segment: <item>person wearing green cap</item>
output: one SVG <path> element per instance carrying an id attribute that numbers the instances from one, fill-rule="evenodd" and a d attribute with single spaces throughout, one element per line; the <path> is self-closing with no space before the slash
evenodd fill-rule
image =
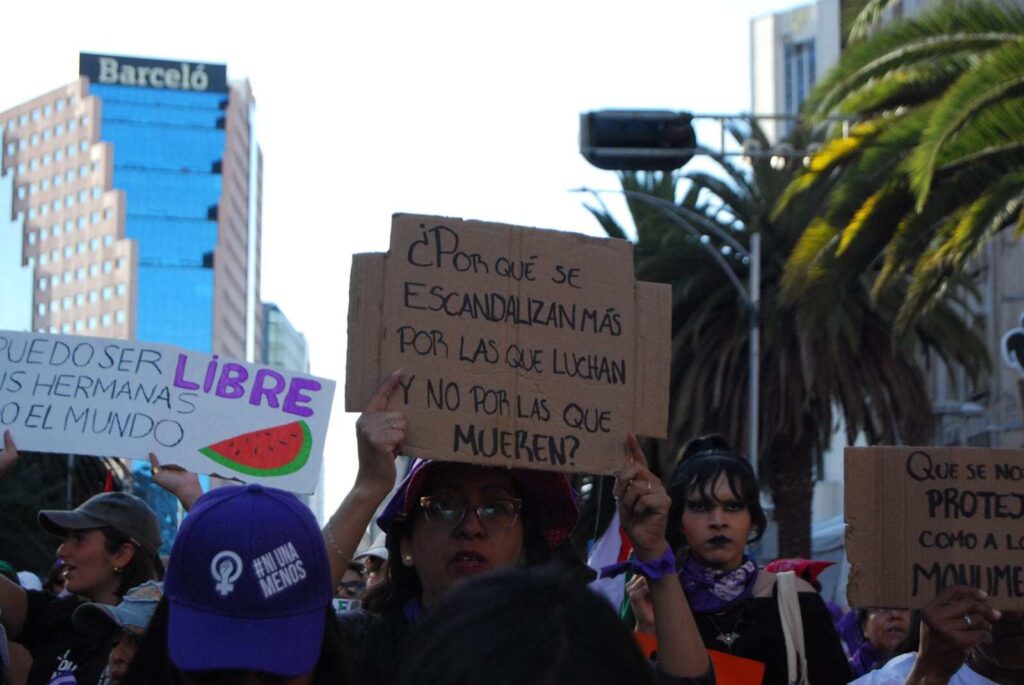
<path id="1" fill-rule="evenodd" d="M 107 492 L 94 496 L 72 511 L 39 511 L 39 522 L 44 529 L 65 539 L 56 552 L 63 563 L 69 596 L 57 597 L 41 591 L 27 591 L 19 585 L 0 576 L 0 620 L 10 639 L 19 642 L 27 648 L 33 659 L 27 685 L 48 685 L 55 682 L 74 682 L 78 685 L 95 685 L 106 665 L 111 644 L 101 636 L 78 629 L 72 622 L 72 613 L 87 600 L 104 605 L 117 605 L 130 588 L 150 580 L 160 580 L 164 571 L 158 556 L 160 533 L 156 514 L 144 501 L 127 493 Z M 10 431 L 5 431 L 0 456 L 0 478 L 9 472 L 19 456 Z M 75 680 L 61 680 L 69 676 Z"/>

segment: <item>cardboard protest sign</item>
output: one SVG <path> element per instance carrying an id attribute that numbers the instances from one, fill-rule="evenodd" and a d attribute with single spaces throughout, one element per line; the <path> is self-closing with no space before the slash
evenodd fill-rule
<path id="1" fill-rule="evenodd" d="M 846 549 L 851 566 L 847 590 L 851 607 L 923 607 L 944 587 L 956 584 L 978 587 L 987 592 L 996 608 L 1024 608 L 1024 460 L 1024 450 L 986 449 L 951 447 L 877 447 L 845 449 L 845 505 L 847 529 Z"/>
<path id="2" fill-rule="evenodd" d="M 609 474 L 621 465 L 628 431 L 664 438 L 667 426 L 670 326 L 670 286 L 634 281 L 632 245 L 624 240 L 597 239 L 575 234 L 448 218 L 395 214 L 389 253 L 355 255 L 352 266 L 345 409 L 360 412 L 381 382 L 394 370 L 404 369 L 402 385 L 392 396 L 391 405 L 409 417 L 404 453 L 414 456 L 506 466 Z"/>
<path id="3" fill-rule="evenodd" d="M 163 464 L 178 465 L 195 472 L 264 483 L 301 493 L 313 493 L 318 480 L 334 388 L 333 381 L 245 363 L 167 345 L 122 340 L 0 331 L 0 428 L 10 430 L 21 450 L 147 459 L 149 452 L 155 453 Z"/>

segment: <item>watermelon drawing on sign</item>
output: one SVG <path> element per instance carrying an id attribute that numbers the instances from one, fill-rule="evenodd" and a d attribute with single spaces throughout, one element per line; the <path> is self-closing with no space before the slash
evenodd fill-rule
<path id="1" fill-rule="evenodd" d="M 205 456 L 235 471 L 258 477 L 280 476 L 292 473 L 302 468 L 308 460 L 312 444 L 311 432 L 305 421 L 301 420 L 271 428 L 261 429 L 230 438 L 198 450 Z"/>

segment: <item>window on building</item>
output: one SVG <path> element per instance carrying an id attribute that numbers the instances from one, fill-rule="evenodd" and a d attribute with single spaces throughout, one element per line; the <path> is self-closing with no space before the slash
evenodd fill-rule
<path id="1" fill-rule="evenodd" d="M 116 286 L 116 294 L 119 296 L 125 296 L 127 289 L 125 283 L 118 283 Z"/>
<path id="2" fill-rule="evenodd" d="M 113 209 L 111 208 L 105 208 L 104 211 L 104 218 L 108 220 L 113 218 Z"/>
<path id="3" fill-rule="evenodd" d="M 41 112 L 39 108 L 33 108 L 31 111 L 31 121 L 38 121 L 41 115 Z"/>
<path id="4" fill-rule="evenodd" d="M 42 178 L 39 183 L 39 187 L 42 192 L 48 189 L 50 185 L 50 182 L 48 178 Z"/>
<path id="5" fill-rule="evenodd" d="M 103 237 L 103 245 L 107 247 L 111 246 L 114 242 L 114 238 L 113 234 L 105 234 Z"/>
<path id="6" fill-rule="evenodd" d="M 94 276 L 98 276 L 100 272 L 100 265 L 97 263 L 93 263 L 89 265 L 89 271 L 90 275 Z"/>
<path id="7" fill-rule="evenodd" d="M 117 310 L 115 313 L 115 320 L 119 323 L 125 322 L 126 318 L 126 314 L 124 310 Z"/>
<path id="8" fill-rule="evenodd" d="M 18 118 L 18 122 L 20 126 L 23 126 L 28 124 L 29 120 L 29 118 L 27 114 L 21 114 Z"/>
<path id="9" fill-rule="evenodd" d="M 46 291 L 48 286 L 47 280 L 45 277 L 39 279 L 37 285 L 37 289 L 40 291 Z"/>
<path id="10" fill-rule="evenodd" d="M 60 282 L 60 276 L 57 274 L 52 274 L 50 277 L 50 283 L 51 287 L 56 287 Z"/>
<path id="11" fill-rule="evenodd" d="M 51 162 L 52 157 L 51 157 L 50 153 L 44 153 L 41 158 L 41 164 L 44 166 L 48 166 Z"/>
<path id="12" fill-rule="evenodd" d="M 63 98 L 59 99 L 55 102 L 55 110 L 58 112 L 62 111 L 65 107 L 65 101 Z"/>
<path id="13" fill-rule="evenodd" d="M 96 329 L 98 325 L 98 320 L 96 316 L 92 316 L 88 318 L 88 325 L 89 329 Z"/>
<path id="14" fill-rule="evenodd" d="M 62 278 L 64 284 L 71 284 L 74 278 L 74 274 L 69 270 L 63 271 Z"/>
<path id="15" fill-rule="evenodd" d="M 102 288 L 102 299 L 106 301 L 111 299 L 113 294 L 113 290 L 111 286 L 106 286 Z"/>
<path id="16" fill-rule="evenodd" d="M 49 309 L 50 313 L 56 313 L 60 307 L 60 303 L 59 299 L 54 299 L 49 302 Z"/>
<path id="17" fill-rule="evenodd" d="M 108 312 L 101 315 L 101 322 L 102 326 L 107 327 L 111 326 L 111 316 Z"/>
<path id="18" fill-rule="evenodd" d="M 26 138 L 22 138 L 17 141 L 18 149 L 20 151 L 26 150 L 28 146 L 28 142 Z"/>
<path id="19" fill-rule="evenodd" d="M 44 240 L 48 238 L 48 233 L 49 235 L 48 229 L 44 227 L 39 230 L 40 240 Z M 55 236 L 58 232 L 55 226 L 53 230 Z"/>
<path id="20" fill-rule="evenodd" d="M 61 122 L 54 125 L 53 130 L 54 135 L 57 136 L 63 135 L 64 131 L 64 126 Z"/>
<path id="21" fill-rule="evenodd" d="M 66 207 L 70 207 L 74 206 L 75 202 L 74 195 L 69 194 L 65 198 L 64 203 Z"/>
<path id="22" fill-rule="evenodd" d="M 77 153 L 77 146 L 73 143 L 66 146 L 66 155 L 69 157 L 75 156 Z"/>
<path id="23" fill-rule="evenodd" d="M 38 145 L 40 141 L 40 137 L 38 133 L 32 133 L 30 136 L 30 143 L 33 147 Z"/>
<path id="24" fill-rule="evenodd" d="M 80 177 L 86 177 L 89 172 L 89 165 L 80 165 L 78 172 Z"/>
<path id="25" fill-rule="evenodd" d="M 110 273 L 113 269 L 113 264 L 111 260 L 103 260 L 103 273 Z"/>
<path id="26" fill-rule="evenodd" d="M 39 303 L 37 306 L 37 316 L 44 316 L 47 312 L 47 308 L 45 303 Z"/>
<path id="27" fill-rule="evenodd" d="M 55 188 L 61 185 L 63 181 L 61 174 L 55 174 L 52 178 L 52 183 Z"/>
<path id="28" fill-rule="evenodd" d="M 25 162 L 19 162 L 16 167 L 16 168 L 18 174 L 22 174 L 26 171 L 26 166 Z"/>
<path id="29" fill-rule="evenodd" d="M 39 255 L 39 264 L 44 265 L 48 264 L 49 260 L 48 254 L 45 252 L 41 252 Z"/>
<path id="30" fill-rule="evenodd" d="M 76 269 L 76 279 L 80 281 L 86 281 L 86 268 L 83 266 Z"/>
<path id="31" fill-rule="evenodd" d="M 50 257 L 51 261 L 55 263 L 60 260 L 60 250 L 57 248 L 53 248 L 50 253 Z"/>
<path id="32" fill-rule="evenodd" d="M 90 303 L 95 303 L 99 301 L 99 294 L 98 290 L 90 290 L 88 294 L 88 298 Z"/>
<path id="33" fill-rule="evenodd" d="M 33 171 L 37 169 L 39 165 L 37 158 L 31 158 L 28 163 L 30 172 L 31 171 Z"/>
<path id="34" fill-rule="evenodd" d="M 66 235 L 72 233 L 74 227 L 74 223 L 72 219 L 67 219 L 64 223 L 64 231 Z"/>
<path id="35" fill-rule="evenodd" d="M 90 146 L 90 142 L 87 140 L 82 140 L 80 144 L 80 150 L 84 152 L 88 150 Z"/>
<path id="36" fill-rule="evenodd" d="M 27 213 L 29 221 L 30 220 L 34 219 L 36 215 L 36 210 L 34 207 L 30 207 Z"/>
<path id="37" fill-rule="evenodd" d="M 87 217 L 83 216 L 78 217 L 77 222 L 77 224 L 78 228 L 83 229 L 86 227 L 87 223 Z"/>
<path id="38" fill-rule="evenodd" d="M 67 310 L 71 309 L 73 305 L 72 299 L 69 295 L 62 298 L 62 309 Z"/>
<path id="39" fill-rule="evenodd" d="M 61 161 L 63 158 L 64 154 L 63 150 L 59 149 L 58 149 L 54 151 L 54 160 L 57 161 Z"/>
<path id="40" fill-rule="evenodd" d="M 52 105 L 51 105 L 47 103 L 43 107 L 43 116 L 46 117 L 50 116 L 52 112 Z"/>
<path id="41" fill-rule="evenodd" d="M 6 151 L 8 156 L 14 155 L 16 151 L 16 144 L 13 142 L 9 142 L 6 147 Z"/>
<path id="42" fill-rule="evenodd" d="M 17 197 L 19 200 L 27 198 L 28 190 L 25 185 L 21 185 L 17 187 Z"/>
<path id="43" fill-rule="evenodd" d="M 49 141 L 51 138 L 52 133 L 51 133 L 50 129 L 44 129 L 42 133 L 42 139 L 45 143 L 45 141 Z"/>
<path id="44" fill-rule="evenodd" d="M 87 201 L 88 197 L 88 194 L 86 190 L 80 190 L 77 195 L 77 199 L 79 203 L 83 203 Z"/>
<path id="45" fill-rule="evenodd" d="M 101 215 L 99 211 L 93 211 L 90 215 L 90 221 L 92 224 L 96 224 L 100 223 L 101 219 Z"/>
<path id="46" fill-rule="evenodd" d="M 90 250 L 97 251 L 100 246 L 100 240 L 97 236 L 89 240 Z"/>
<path id="47" fill-rule="evenodd" d="M 69 119 L 67 122 L 67 129 L 70 133 L 70 131 L 74 131 L 77 127 L 77 121 L 74 119 Z"/>
<path id="48" fill-rule="evenodd" d="M 85 322 L 82 320 L 76 320 L 74 323 L 74 329 L 77 333 L 78 332 L 83 330 L 85 326 Z"/>
<path id="49" fill-rule="evenodd" d="M 99 185 L 91 187 L 91 198 L 99 198 L 102 194 L 102 189 Z"/>
<path id="50" fill-rule="evenodd" d="M 27 241 L 29 245 L 35 245 L 37 241 L 38 235 L 36 231 L 31 231 L 26 234 Z M 46 229 L 41 229 L 44 230 Z"/>
<path id="51" fill-rule="evenodd" d="M 86 302 L 86 295 L 83 293 L 77 293 L 74 298 L 76 306 L 83 306 Z"/>
<path id="52" fill-rule="evenodd" d="M 73 246 L 67 245 L 63 249 L 64 258 L 70 258 L 73 256 L 74 252 Z"/>
<path id="53" fill-rule="evenodd" d="M 72 332 L 72 328 L 70 323 L 63 323 L 61 326 L 61 332 L 64 334 L 69 334 Z"/>

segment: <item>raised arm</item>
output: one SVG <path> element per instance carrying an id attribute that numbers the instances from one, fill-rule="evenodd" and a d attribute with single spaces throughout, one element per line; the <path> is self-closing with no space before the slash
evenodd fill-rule
<path id="1" fill-rule="evenodd" d="M 905 685 L 936 685 L 948 683 L 953 676 L 963 665 L 972 649 L 979 643 L 992 641 L 992 623 L 1000 618 L 1000 613 L 990 607 L 983 592 L 974 588 L 959 586 L 952 586 L 946 588 L 923 609 L 918 656 L 910 673 L 905 681 Z"/>
<path id="2" fill-rule="evenodd" d="M 397 473 L 395 461 L 405 437 L 406 420 L 402 412 L 388 410 L 390 397 L 401 381 L 401 370 L 392 374 L 373 396 L 356 423 L 358 462 L 358 470 L 354 485 L 322 530 L 331 565 L 332 587 L 337 587 L 349 562 L 354 555 L 363 534 L 377 509 L 394 485 Z"/>
<path id="3" fill-rule="evenodd" d="M 665 535 L 671 501 L 661 481 L 648 469 L 646 459 L 635 436 L 630 433 L 628 440 L 630 454 L 616 478 L 613 492 L 618 502 L 620 520 L 633 545 L 640 573 L 646 577 L 659 651 L 659 667 L 665 674 L 675 677 L 695 678 L 705 675 L 709 669 L 708 655 L 678 578 Z M 637 591 L 633 585 L 631 595 Z"/>

